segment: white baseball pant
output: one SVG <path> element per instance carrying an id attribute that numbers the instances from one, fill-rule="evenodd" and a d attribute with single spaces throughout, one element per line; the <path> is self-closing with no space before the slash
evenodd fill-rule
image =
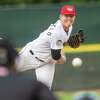
<path id="1" fill-rule="evenodd" d="M 35 56 L 30 54 L 31 53 L 27 50 L 25 50 L 19 54 L 19 61 L 17 62 L 18 64 L 18 68 L 17 66 L 18 71 L 25 71 L 31 69 L 35 69 L 36 75 L 37 80 L 43 83 L 49 87 L 51 89 L 52 84 L 55 71 L 55 64 L 48 64 L 50 63 L 46 64 L 45 62 L 42 62 L 35 58 Z"/>

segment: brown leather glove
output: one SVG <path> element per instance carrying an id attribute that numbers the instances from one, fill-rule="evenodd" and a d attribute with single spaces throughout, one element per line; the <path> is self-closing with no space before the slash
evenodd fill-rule
<path id="1" fill-rule="evenodd" d="M 68 45 L 72 48 L 78 48 L 79 47 L 82 42 L 83 44 L 85 37 L 84 39 L 84 34 L 83 30 L 79 30 L 77 33 L 69 37 L 69 40 L 67 41 Z"/>

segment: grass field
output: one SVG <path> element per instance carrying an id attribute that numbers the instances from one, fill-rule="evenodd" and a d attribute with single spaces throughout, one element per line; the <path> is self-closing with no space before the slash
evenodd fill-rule
<path id="1" fill-rule="evenodd" d="M 56 92 L 55 94 L 58 99 L 59 100 L 73 100 L 73 98 L 76 94 L 78 97 L 79 94 L 83 92 L 84 91 L 79 91 L 81 92 Z M 100 90 L 99 92 L 97 91 L 86 91 L 84 92 L 90 93 L 91 93 L 91 94 L 95 99 L 96 100 L 100 100 Z"/>

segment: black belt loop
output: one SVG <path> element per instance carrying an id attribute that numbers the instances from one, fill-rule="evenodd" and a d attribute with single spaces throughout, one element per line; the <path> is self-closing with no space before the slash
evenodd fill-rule
<path id="1" fill-rule="evenodd" d="M 33 56 L 34 54 L 34 53 L 31 49 L 30 52 Z"/>
<path id="2" fill-rule="evenodd" d="M 35 57 L 36 59 L 42 62 L 45 62 L 37 57 Z M 34 52 L 31 50 L 28 51 L 33 55 L 34 55 Z"/>
<path id="3" fill-rule="evenodd" d="M 37 57 L 35 57 L 36 59 L 42 62 L 45 62 Z"/>

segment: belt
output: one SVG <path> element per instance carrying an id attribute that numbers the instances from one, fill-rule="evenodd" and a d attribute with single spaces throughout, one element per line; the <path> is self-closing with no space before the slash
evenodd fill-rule
<path id="1" fill-rule="evenodd" d="M 37 57 L 34 57 L 39 61 L 43 62 L 45 62 Z M 31 50 L 29 50 L 30 54 L 33 55 L 34 55 L 34 52 Z"/>

